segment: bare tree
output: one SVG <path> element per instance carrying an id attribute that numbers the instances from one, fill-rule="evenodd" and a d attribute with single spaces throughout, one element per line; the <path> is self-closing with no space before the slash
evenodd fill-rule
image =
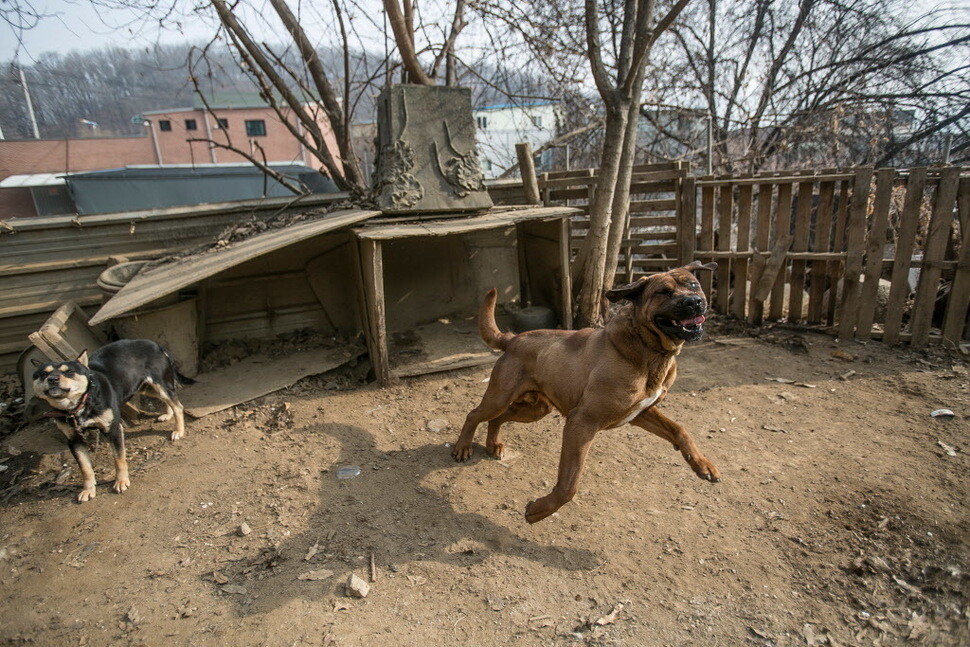
<path id="1" fill-rule="evenodd" d="M 696 119 L 712 118 L 714 167 L 722 172 L 751 171 L 794 164 L 840 165 L 864 163 L 889 163 L 902 152 L 946 129 L 968 135 L 967 105 L 970 101 L 970 26 L 949 13 L 936 11 L 907 20 L 907 3 L 897 0 L 758 0 L 741 4 L 709 0 L 693 4 L 673 29 L 673 44 L 662 52 L 649 91 L 656 101 L 685 107 L 681 114 L 693 114 Z M 683 143 L 690 156 L 703 155 L 703 146 L 696 133 Z M 671 135 L 657 130 L 658 139 Z"/>
<path id="2" fill-rule="evenodd" d="M 643 84 L 651 49 L 660 35 L 672 25 L 689 0 L 679 0 L 657 21 L 654 17 L 654 2 L 650 0 L 631 0 L 603 11 L 596 0 L 586 0 L 584 16 L 587 54 L 594 82 L 605 108 L 605 133 L 596 187 L 590 210 L 589 233 L 584 239 L 574 264 L 573 273 L 578 287 L 577 318 L 580 325 L 596 325 L 602 322 L 601 298 L 603 290 L 612 286 L 614 261 L 618 255 L 628 209 L 637 131 Z M 613 53 L 611 64 L 607 62 L 602 41 L 604 31 L 615 40 L 619 31 L 619 42 Z"/>

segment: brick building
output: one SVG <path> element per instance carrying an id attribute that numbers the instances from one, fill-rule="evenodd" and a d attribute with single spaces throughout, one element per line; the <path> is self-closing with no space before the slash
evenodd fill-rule
<path id="1" fill-rule="evenodd" d="M 198 140 L 210 139 L 223 144 L 228 144 L 271 162 L 304 163 L 316 168 L 320 166 L 293 135 L 282 119 L 257 96 L 233 94 L 224 99 L 210 100 L 211 114 L 197 101 L 195 107 L 144 112 L 140 117 L 146 121 L 146 126 L 155 147 L 155 163 L 162 165 L 173 164 L 237 163 L 246 161 L 245 157 L 228 150 Z M 317 122 L 332 152 L 339 157 L 336 141 L 325 115 L 320 108 Z M 303 132 L 301 125 L 295 120 L 289 120 L 299 133 Z"/>
<path id="2" fill-rule="evenodd" d="M 212 114 L 203 109 L 201 104 L 191 107 L 146 112 L 135 117 L 145 125 L 145 134 L 136 136 L 48 139 L 0 140 L 0 180 L 7 188 L 0 188 L 0 219 L 35 215 L 33 192 L 48 186 L 52 192 L 64 184 L 55 176 L 79 172 L 120 168 L 136 165 L 208 165 L 246 162 L 246 157 L 196 139 L 209 139 L 245 150 L 268 162 L 305 164 L 315 169 L 321 166 L 302 146 L 276 112 L 257 97 L 237 94 L 224 100 L 220 98 L 210 102 Z M 335 138 L 323 112 L 319 110 L 318 124 L 331 150 L 339 157 Z M 293 120 L 294 128 L 301 133 L 303 129 Z M 13 176 L 39 176 L 35 178 L 22 178 Z"/>

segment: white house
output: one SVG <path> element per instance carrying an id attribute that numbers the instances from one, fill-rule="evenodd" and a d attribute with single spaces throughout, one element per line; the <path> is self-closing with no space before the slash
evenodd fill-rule
<path id="1" fill-rule="evenodd" d="M 555 137 L 559 129 L 560 107 L 556 101 L 534 101 L 516 104 L 503 104 L 480 107 L 473 110 L 477 131 L 477 137 L 482 169 L 486 178 L 496 178 L 505 170 L 517 162 L 515 143 L 526 142 L 531 144 L 534 150 Z M 549 150 L 537 162 L 537 169 L 541 169 L 549 164 L 554 151 Z"/>

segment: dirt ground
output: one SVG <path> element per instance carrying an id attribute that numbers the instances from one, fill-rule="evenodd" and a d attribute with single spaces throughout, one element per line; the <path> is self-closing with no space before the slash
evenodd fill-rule
<path id="1" fill-rule="evenodd" d="M 67 645 L 591 645 L 956 645 L 970 642 L 970 520 L 967 509 L 970 474 L 970 379 L 965 358 L 954 352 L 893 351 L 877 343 L 843 345 L 844 360 L 830 355 L 839 347 L 827 336 L 776 329 L 759 339 L 723 331 L 681 353 L 679 379 L 662 409 L 686 426 L 725 476 L 717 485 L 700 480 L 665 442 L 630 426 L 602 433 L 595 443 L 579 497 L 554 516 L 531 527 L 521 517 L 527 501 L 548 491 L 555 477 L 562 418 L 554 414 L 533 425 L 507 425 L 505 460 L 486 458 L 480 445 L 470 464 L 455 464 L 447 452 L 464 415 L 484 390 L 487 367 L 416 378 L 384 391 L 326 377 L 308 378 L 287 391 L 188 424 L 188 437 L 174 445 L 167 441 L 168 423 L 145 422 L 128 433 L 133 487 L 122 496 L 111 493 L 111 452 L 105 443 L 96 454 L 100 486 L 95 501 L 76 505 L 77 473 L 70 455 L 3 455 L 0 477 L 0 639 L 6 644 Z M 365 600 L 346 597 L 344 584 L 351 572 L 368 580 L 372 554 L 378 575 Z M 342 466 L 360 466 L 360 475 L 344 481 L 335 476 Z M 958 413 L 954 419 L 932 418 L 930 412 L 944 406 Z M 443 433 L 427 429 L 438 418 L 451 424 Z M 815 388 L 766 379 L 793 380 Z"/>

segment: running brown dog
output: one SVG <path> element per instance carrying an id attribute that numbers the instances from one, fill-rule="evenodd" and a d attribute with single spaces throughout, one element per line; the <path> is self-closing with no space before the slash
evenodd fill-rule
<path id="1" fill-rule="evenodd" d="M 606 297 L 613 302 L 628 300 L 603 328 L 574 331 L 536 330 L 516 335 L 499 331 L 493 315 L 498 293 L 494 289 L 488 292 L 479 313 L 479 333 L 488 346 L 505 352 L 496 363 L 481 403 L 469 413 L 451 454 L 460 462 L 472 456 L 472 442 L 478 426 L 488 420 L 487 453 L 500 459 L 504 449 L 499 430 L 504 422 L 535 422 L 555 408 L 566 417 L 557 482 L 552 492 L 526 505 L 525 519 L 532 524 L 549 516 L 575 497 L 587 454 L 597 432 L 632 423 L 672 443 L 700 478 L 715 482 L 721 480 L 718 470 L 702 453 L 685 429 L 662 414 L 655 406 L 663 400 L 676 377 L 676 358 L 685 343 L 702 337 L 707 301 L 692 271 L 716 269 L 716 263 L 702 264 L 698 260 L 686 266 L 650 276 L 606 292 Z"/>

